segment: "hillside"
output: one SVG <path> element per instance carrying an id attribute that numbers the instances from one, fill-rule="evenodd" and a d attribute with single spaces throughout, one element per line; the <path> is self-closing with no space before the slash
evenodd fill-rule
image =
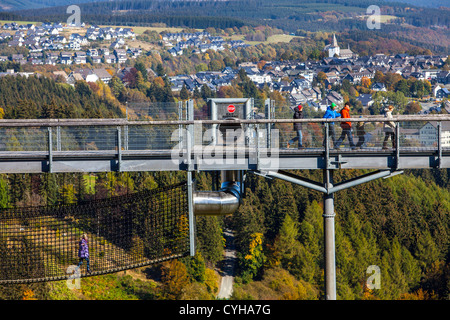
<path id="1" fill-rule="evenodd" d="M 28 9 L 32 9 L 45 8 L 57 6 L 66 6 L 74 4 L 85 3 L 90 2 L 94 2 L 97 0 L 78 0 L 74 1 L 68 0 L 3 0 L 0 4 L 0 11 L 11 11 Z"/>
<path id="2" fill-rule="evenodd" d="M 231 217 L 196 217 L 198 255 L 121 273 L 81 279 L 81 289 L 68 289 L 64 281 L 23 285 L 6 285 L 0 287 L 0 299 L 24 299 L 29 298 L 49 300 L 67 299 L 103 300 L 107 299 L 132 300 L 198 300 L 211 300 L 218 292 L 219 278 L 214 268 L 223 256 L 222 231 L 226 225 L 234 230 L 238 264 L 233 299 L 314 300 L 323 299 L 323 222 L 322 194 L 279 180 L 269 180 L 253 175 L 247 175 L 246 194 L 242 207 Z M 381 179 L 340 192 L 335 196 L 336 212 L 336 240 L 337 292 L 339 300 L 364 300 L 368 299 L 391 300 L 445 300 L 449 293 L 450 275 L 449 252 L 450 194 L 447 182 L 448 170 L 417 170 L 387 180 Z M 147 186 L 163 185 L 174 179 L 183 179 L 183 172 L 171 178 L 168 173 L 150 173 L 129 174 L 130 181 L 137 189 Z M 372 264 L 381 268 L 381 288 L 370 290 L 364 285 L 368 277 L 366 270 Z M 198 188 L 211 188 L 211 176 L 207 173 L 199 173 Z M 356 170 L 336 171 L 336 180 L 347 179 L 362 173 Z M 321 173 L 316 171 L 299 171 L 295 173 L 315 180 L 320 179 Z M 118 187 L 118 183 L 111 180 L 112 187 Z M 2 176 L 0 182 L 7 178 Z"/>
<path id="3" fill-rule="evenodd" d="M 386 0 L 386 2 L 399 2 L 409 4 L 416 6 L 430 7 L 434 7 L 437 8 L 442 6 L 449 7 L 450 7 L 450 1 L 448 0 Z"/>
<path id="4" fill-rule="evenodd" d="M 335 199 L 337 225 L 336 230 L 336 254 L 338 299 L 350 300 L 369 299 L 408 299 L 421 297 L 428 299 L 446 299 L 449 288 L 449 229 L 450 195 L 448 187 L 444 189 L 436 185 L 432 176 L 422 179 L 408 173 L 391 179 L 374 181 L 336 194 Z M 240 262 L 238 285 L 233 296 L 237 299 L 316 299 L 320 297 L 323 283 L 323 218 L 322 195 L 282 181 L 265 180 L 253 175 L 247 183 L 246 198 L 238 213 L 233 216 L 232 223 L 236 236 Z M 366 269 L 371 265 L 380 266 L 382 283 L 380 290 L 369 290 L 365 287 Z M 335 172 L 340 179 L 352 177 L 361 173 L 353 170 Z M 297 174 L 316 180 L 321 173 L 310 171 Z M 252 239 L 255 235 L 259 237 L 261 245 L 252 250 Z M 442 170 L 434 175 L 447 175 L 448 171 Z"/>
<path id="5" fill-rule="evenodd" d="M 387 38 L 407 41 L 414 45 L 422 46 L 433 51 L 448 52 L 448 46 L 450 18 L 449 10 L 427 7 L 417 7 L 397 2 L 342 0 L 314 0 L 307 2 L 300 2 L 292 0 L 285 0 L 275 3 L 269 0 L 223 1 L 173 1 L 139 0 L 135 1 L 123 0 L 80 4 L 82 14 L 81 21 L 89 24 L 134 26 L 151 26 L 156 24 L 171 27 L 185 27 L 203 29 L 210 27 L 219 29 L 264 26 L 281 29 L 286 33 L 313 32 L 347 32 L 352 34 L 359 31 L 367 32 Z M 11 13 L 18 20 L 45 21 L 65 21 L 68 17 L 65 6 L 43 9 L 27 9 L 0 14 L 0 19 L 11 20 Z M 368 29 L 367 24 L 368 17 L 366 11 L 370 5 L 378 5 L 381 9 L 381 27 L 377 29 Z"/>

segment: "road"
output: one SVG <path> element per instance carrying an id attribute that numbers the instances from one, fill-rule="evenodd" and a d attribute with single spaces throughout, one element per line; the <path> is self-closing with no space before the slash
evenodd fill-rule
<path id="1" fill-rule="evenodd" d="M 222 277 L 219 292 L 217 296 L 218 299 L 227 299 L 231 297 L 233 291 L 234 275 L 234 271 L 236 260 L 236 256 L 234 244 L 234 235 L 232 231 L 227 228 L 224 232 L 224 237 L 226 240 L 226 244 L 224 256 L 224 259 L 222 263 L 222 268 L 221 275 Z"/>

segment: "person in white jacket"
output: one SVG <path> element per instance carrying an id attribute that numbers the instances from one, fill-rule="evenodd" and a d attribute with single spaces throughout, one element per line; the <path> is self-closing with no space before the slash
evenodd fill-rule
<path id="1" fill-rule="evenodd" d="M 385 132 L 385 136 L 382 149 L 388 149 L 387 144 L 390 137 L 392 142 L 392 146 L 395 150 L 396 146 L 395 127 L 395 123 L 392 121 L 388 121 L 384 123 L 383 131 Z M 394 108 L 391 104 L 385 110 L 385 117 L 388 119 L 393 119 L 392 112 Z"/>

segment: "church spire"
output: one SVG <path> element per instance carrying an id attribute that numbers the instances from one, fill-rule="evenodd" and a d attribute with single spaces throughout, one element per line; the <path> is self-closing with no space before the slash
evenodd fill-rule
<path id="1" fill-rule="evenodd" d="M 333 38 L 332 47 L 338 47 L 338 45 L 335 34 L 333 34 Z"/>

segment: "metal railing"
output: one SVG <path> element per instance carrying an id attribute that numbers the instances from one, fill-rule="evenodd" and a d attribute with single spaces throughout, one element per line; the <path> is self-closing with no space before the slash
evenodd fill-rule
<path id="1" fill-rule="evenodd" d="M 384 125 L 388 120 L 382 116 L 365 116 L 360 118 L 340 119 L 257 119 L 227 120 L 141 120 L 137 121 L 122 119 L 60 119 L 0 120 L 0 152 L 35 151 L 109 151 L 118 150 L 119 145 L 122 150 L 171 150 L 186 141 L 185 130 L 190 126 L 197 128 L 197 136 L 193 137 L 192 145 L 208 145 L 212 143 L 205 132 L 214 125 L 228 124 L 232 123 L 255 136 L 257 130 L 259 139 L 246 139 L 246 147 L 269 147 L 268 133 L 276 128 L 279 132 L 279 141 L 278 145 L 281 150 L 287 147 L 287 142 L 297 135 L 292 123 L 302 123 L 302 129 L 304 152 L 324 150 L 327 143 L 332 148 L 325 133 L 325 128 L 334 126 L 337 140 L 342 132 L 341 122 L 351 122 L 353 140 L 356 145 L 362 136 L 358 128 L 358 124 L 364 124 L 364 143 L 361 150 L 376 151 L 381 149 L 385 138 Z M 450 148 L 450 115 L 406 116 L 395 116 L 391 121 L 395 123 L 396 149 L 421 151 L 444 150 Z M 346 150 L 349 146 L 347 137 L 344 139 L 341 150 Z"/>

